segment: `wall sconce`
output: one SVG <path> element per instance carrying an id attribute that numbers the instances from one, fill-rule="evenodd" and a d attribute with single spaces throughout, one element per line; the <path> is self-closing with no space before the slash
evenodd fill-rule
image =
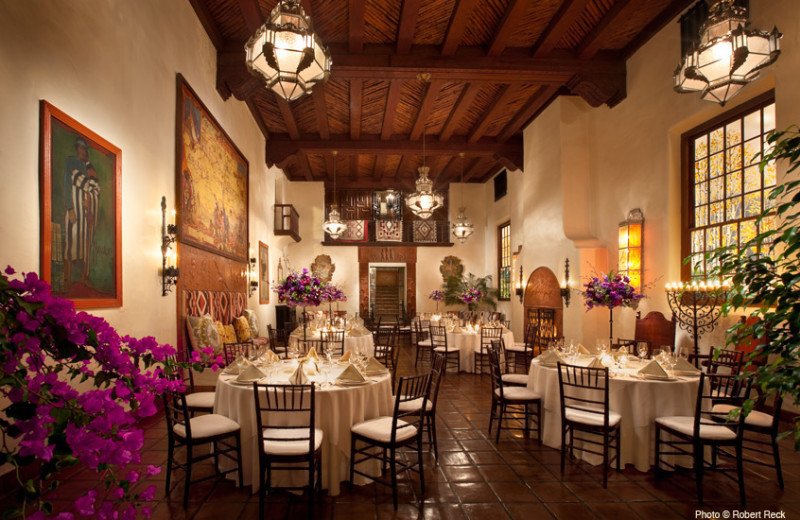
<path id="1" fill-rule="evenodd" d="M 517 281 L 515 284 L 515 293 L 519 298 L 521 304 L 524 298 L 523 268 L 521 264 L 519 267 L 519 276 Z M 512 267 L 511 271 L 512 273 L 516 272 L 516 267 L 518 263 L 518 258 L 522 248 L 522 245 L 519 245 L 517 251 L 512 254 Z"/>
<path id="2" fill-rule="evenodd" d="M 258 278 L 258 273 L 257 269 L 255 253 L 253 249 L 249 249 L 249 260 L 247 268 L 248 290 L 248 294 L 251 298 L 258 288 L 259 283 Z"/>
<path id="3" fill-rule="evenodd" d="M 619 274 L 626 276 L 630 279 L 630 283 L 640 294 L 642 290 L 643 239 L 643 224 L 644 220 L 642 212 L 638 207 L 630 211 L 626 220 L 619 224 L 619 237 L 618 270 Z"/>
<path id="4" fill-rule="evenodd" d="M 176 240 L 178 228 L 175 222 L 176 214 L 174 210 L 172 212 L 172 223 L 166 224 L 166 197 L 162 196 L 161 206 L 162 212 L 162 242 L 161 246 L 162 258 L 162 268 L 161 272 L 162 278 L 162 296 L 166 296 L 176 284 L 179 276 L 179 269 L 177 266 L 177 255 L 175 251 L 171 250 L 171 246 Z"/>
<path id="5" fill-rule="evenodd" d="M 566 307 L 569 307 L 571 298 L 571 293 L 569 271 L 569 260 L 567 257 L 565 260 L 564 278 L 560 286 L 560 294 L 564 301 Z"/>
<path id="6" fill-rule="evenodd" d="M 520 264 L 519 271 L 519 277 L 516 286 L 516 294 L 519 298 L 520 303 L 522 303 L 524 298 L 523 277 L 523 268 Z"/>

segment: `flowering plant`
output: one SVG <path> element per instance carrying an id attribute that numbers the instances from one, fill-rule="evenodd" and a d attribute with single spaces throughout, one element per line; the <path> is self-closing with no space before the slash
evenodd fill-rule
<path id="1" fill-rule="evenodd" d="M 438 306 L 440 301 L 444 300 L 445 296 L 443 291 L 439 290 L 434 290 L 429 293 L 428 298 L 436 302 L 436 313 L 438 313 Z"/>
<path id="2" fill-rule="evenodd" d="M 636 293 L 634 288 L 630 283 L 630 279 L 626 276 L 610 271 L 609 273 L 598 276 L 594 276 L 584 285 L 585 289 L 582 293 L 587 310 L 601 306 L 611 309 L 621 306 L 630 307 L 634 306 L 638 300 L 645 297 L 641 294 Z"/>
<path id="3" fill-rule="evenodd" d="M 324 287 L 319 279 L 311 274 L 307 269 L 303 269 L 301 273 L 295 272 L 290 273 L 285 279 L 278 283 L 274 290 L 278 295 L 279 302 L 284 303 L 290 306 L 319 306 L 323 300 L 323 289 Z"/>
<path id="4" fill-rule="evenodd" d="M 152 336 L 141 339 L 119 335 L 104 319 L 82 312 L 76 314 L 72 302 L 51 296 L 49 285 L 32 273 L 22 274 L 22 279 L 9 279 L 15 272 L 9 265 L 0 280 L 0 395 L 7 404 L 0 411 L 1 434 L 0 461 L 15 467 L 18 485 L 15 498 L 20 505 L 6 516 L 42 520 L 53 513 L 52 505 L 44 497 L 59 487 L 59 471 L 79 463 L 98 473 L 108 491 L 101 495 L 92 490 L 74 499 L 71 512 L 63 511 L 51 517 L 61 520 L 71 519 L 78 515 L 96 518 L 133 519 L 139 513 L 149 517 L 149 506 L 137 511 L 137 503 L 151 501 L 155 491 L 154 484 L 134 494 L 132 487 L 142 476 L 151 477 L 159 473 L 161 468 L 149 465 L 143 475 L 129 466 L 140 465 L 144 434 L 138 422 L 157 413 L 154 397 L 166 391 L 183 391 L 183 382 L 169 375 L 179 364 L 171 360 L 176 351 L 170 345 L 159 345 Z M 21 468 L 38 463 L 38 476 L 25 480 Z M 75 387 L 87 383 L 92 387 L 80 393 Z M 195 352 L 192 360 L 199 369 L 200 353 Z"/>
<path id="5" fill-rule="evenodd" d="M 475 310 L 479 305 L 491 308 L 496 308 L 496 298 L 498 293 L 497 289 L 491 286 L 491 274 L 484 277 L 477 277 L 470 272 L 467 276 L 450 276 L 446 278 L 443 286 L 444 300 L 447 305 L 467 304 L 469 310 Z"/>
<path id="6" fill-rule="evenodd" d="M 464 290 L 460 296 L 460 300 L 464 303 L 468 305 L 473 305 L 478 303 L 483 297 L 483 293 L 478 289 L 474 287 L 469 287 L 464 289 Z"/>
<path id="7" fill-rule="evenodd" d="M 321 301 L 336 302 L 342 302 L 347 301 L 346 295 L 338 288 L 332 284 L 328 284 L 323 287 L 321 291 Z"/>

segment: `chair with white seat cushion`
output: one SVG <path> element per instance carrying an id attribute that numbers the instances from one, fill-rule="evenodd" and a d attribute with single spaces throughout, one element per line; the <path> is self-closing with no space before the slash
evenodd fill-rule
<path id="1" fill-rule="evenodd" d="M 358 470 L 354 466 L 372 458 L 381 461 L 381 469 L 389 465 L 391 477 L 391 483 L 375 480 L 379 484 L 388 485 L 392 489 L 394 509 L 397 509 L 397 476 L 399 471 L 415 471 L 419 474 L 421 491 L 424 495 L 424 479 L 422 449 L 422 424 L 425 416 L 418 411 L 427 408 L 431 382 L 431 373 L 400 378 L 397 387 L 393 416 L 380 416 L 351 426 L 351 450 L 349 480 L 352 488 L 354 475 L 358 474 L 373 479 L 374 476 Z M 408 462 L 398 464 L 397 452 L 400 448 L 416 445 L 416 455 L 408 458 Z"/>
<path id="2" fill-rule="evenodd" d="M 452 346 L 448 345 L 447 332 L 446 327 L 442 326 L 436 326 L 432 325 L 429 327 L 430 333 L 430 338 L 433 352 L 444 353 L 446 360 L 445 371 L 451 367 L 455 367 L 457 372 L 460 372 L 460 348 L 457 346 Z"/>
<path id="3" fill-rule="evenodd" d="M 538 325 L 535 323 L 528 323 L 526 327 L 523 342 L 516 342 L 512 345 L 505 345 L 506 354 L 513 356 L 514 360 L 513 365 L 515 373 L 519 366 L 523 366 L 522 372 L 527 373 L 529 371 L 531 360 L 542 351 L 536 352 L 534 348 L 537 334 L 538 334 Z M 506 364 L 510 366 L 508 358 Z"/>
<path id="4" fill-rule="evenodd" d="M 506 429 L 513 430 L 522 430 L 525 437 L 529 437 L 529 432 L 531 419 L 535 417 L 536 422 L 537 440 L 541 443 L 542 426 L 541 421 L 541 395 L 529 389 L 525 386 L 509 386 L 503 384 L 500 363 L 501 352 L 499 347 L 500 341 L 495 341 L 488 351 L 492 382 L 492 402 L 490 414 L 489 432 L 491 436 L 493 422 L 497 418 L 496 442 L 499 442 L 500 431 L 503 427 L 503 420 L 507 422 Z M 522 425 L 517 428 L 508 425 L 508 422 L 516 419 L 522 421 Z"/>
<path id="5" fill-rule="evenodd" d="M 208 414 L 195 417 L 191 417 L 186 397 L 182 392 L 167 392 L 163 394 L 168 436 L 168 454 L 165 493 L 169 494 L 172 470 L 182 468 L 185 472 L 185 481 L 183 503 L 185 508 L 188 504 L 188 491 L 191 484 L 237 471 L 239 487 L 243 485 L 240 436 L 240 424 L 224 416 L 216 414 Z M 217 473 L 192 481 L 191 477 L 193 464 L 213 457 Z M 235 468 L 220 473 L 217 463 L 220 455 L 237 463 Z M 182 446 L 186 448 L 186 463 L 179 463 L 175 457 L 175 449 Z M 212 443 L 213 450 L 204 449 L 200 450 L 194 447 Z"/>
<path id="6" fill-rule="evenodd" d="M 656 418 L 655 457 L 655 467 L 656 475 L 660 475 L 660 464 L 674 468 L 674 465 L 660 459 L 664 455 L 687 455 L 693 458 L 699 504 L 703 506 L 702 478 L 705 470 L 715 470 L 732 479 L 728 473 L 736 472 L 736 479 L 738 483 L 742 508 L 746 508 L 746 502 L 743 475 L 742 443 L 744 428 L 744 416 L 740 414 L 734 418 L 727 415 L 731 409 L 741 407 L 749 390 L 749 383 L 744 383 L 732 375 L 710 374 L 702 374 L 699 383 L 694 416 L 668 416 Z M 734 459 L 735 468 L 731 469 L 719 467 L 716 462 L 717 453 Z M 707 463 L 705 459 L 705 447 L 710 447 L 713 454 L 713 460 Z M 729 453 L 719 448 L 733 448 L 734 454 Z M 662 440 L 663 433 L 670 436 Z M 720 405 L 728 405 L 721 409 Z"/>
<path id="7" fill-rule="evenodd" d="M 502 328 L 498 327 L 492 327 L 482 326 L 480 329 L 480 342 L 476 350 L 473 351 L 474 367 L 474 372 L 483 375 L 486 371 L 491 372 L 488 362 L 488 350 L 491 346 L 493 341 L 496 341 L 502 338 Z"/>
<path id="8" fill-rule="evenodd" d="M 264 517 L 265 494 L 273 490 L 272 471 L 291 471 L 308 470 L 307 485 L 295 487 L 288 485 L 285 489 L 309 489 L 310 516 L 313 517 L 316 490 L 321 492 L 322 463 L 321 452 L 323 432 L 315 426 L 315 385 L 278 385 L 253 383 L 259 445 L 259 473 L 260 477 L 259 498 L 259 519 Z"/>
<path id="9" fill-rule="evenodd" d="M 434 448 L 434 456 L 438 463 L 438 445 L 436 431 L 436 411 L 438 399 L 438 394 L 440 389 L 445 367 L 445 356 L 441 353 L 434 353 L 431 365 L 431 386 L 429 398 L 425 403 L 423 430 L 427 435 L 427 442 Z M 401 403 L 400 410 L 404 412 L 420 410 L 423 404 L 423 399 L 420 398 L 414 401 L 405 401 Z"/>
<path id="10" fill-rule="evenodd" d="M 429 363 L 432 359 L 432 345 L 429 333 L 430 320 L 423 320 L 419 318 L 415 318 L 413 325 L 415 333 L 414 334 L 414 342 L 416 347 L 415 360 L 415 368 L 416 368 L 420 359 L 424 361 L 427 356 Z"/>
<path id="11" fill-rule="evenodd" d="M 616 469 L 620 472 L 620 429 L 621 415 L 609 409 L 609 374 L 607 368 L 594 368 L 559 363 L 557 365 L 559 379 L 561 422 L 561 470 L 563 475 L 567 448 L 572 456 L 575 449 L 603 456 L 603 487 L 607 488 L 608 472 L 608 465 L 616 460 Z M 580 446 L 575 446 L 576 432 L 582 434 L 576 438 L 582 442 Z M 615 454 L 610 458 L 608 453 L 613 443 Z"/>
<path id="12" fill-rule="evenodd" d="M 191 416 L 198 412 L 207 413 L 212 413 L 215 399 L 215 392 L 211 391 L 195 391 L 193 375 L 193 368 L 191 365 L 191 353 L 187 350 L 183 350 L 176 353 L 172 360 L 180 363 L 188 365 L 176 367 L 175 377 L 180 378 L 183 382 L 186 389 L 185 397 L 187 406 Z"/>
<path id="13" fill-rule="evenodd" d="M 506 386 L 527 386 L 528 382 L 528 375 L 524 373 L 515 373 L 510 370 L 511 362 L 510 354 L 505 345 L 505 342 L 502 337 L 500 339 L 492 341 L 492 347 L 500 350 L 500 363 L 502 383 Z"/>

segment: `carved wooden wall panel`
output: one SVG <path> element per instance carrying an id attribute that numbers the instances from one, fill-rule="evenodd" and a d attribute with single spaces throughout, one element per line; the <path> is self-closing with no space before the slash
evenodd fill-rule
<path id="1" fill-rule="evenodd" d="M 173 291 L 177 294 L 178 322 L 178 350 L 182 349 L 188 341 L 186 334 L 185 319 L 181 297 L 183 290 L 199 290 L 237 292 L 246 292 L 246 263 L 240 262 L 181 243 L 179 247 L 179 261 L 180 275 L 177 286 Z"/>
<path id="2" fill-rule="evenodd" d="M 339 210 L 344 220 L 372 220 L 373 192 L 369 190 L 337 190 L 336 196 L 336 200 L 339 206 Z M 325 199 L 328 206 L 335 201 L 331 190 L 326 189 Z"/>
<path id="3" fill-rule="evenodd" d="M 377 247 L 361 246 L 358 251 L 359 269 L 359 313 L 366 316 L 369 312 L 369 263 L 406 263 L 406 292 L 407 312 L 408 316 L 416 316 L 416 271 L 417 251 L 415 247 Z"/>
<path id="4" fill-rule="evenodd" d="M 560 284 L 555 274 L 548 267 L 542 266 L 533 271 L 529 278 L 525 289 L 524 298 L 525 316 L 530 316 L 530 309 L 546 308 L 555 310 L 556 337 L 564 336 L 563 323 L 563 301 L 560 292 Z"/>

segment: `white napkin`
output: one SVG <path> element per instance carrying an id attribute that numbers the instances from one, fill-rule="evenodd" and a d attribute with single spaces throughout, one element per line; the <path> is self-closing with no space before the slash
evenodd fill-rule
<path id="1" fill-rule="evenodd" d="M 587 367 L 592 368 L 605 368 L 601 361 L 600 357 L 595 357 L 587 366 Z"/>
<path id="2" fill-rule="evenodd" d="M 342 363 L 349 362 L 350 360 L 351 355 L 351 351 L 348 350 L 339 358 L 337 362 Z"/>
<path id="3" fill-rule="evenodd" d="M 288 382 L 293 385 L 304 385 L 309 384 L 310 381 L 306 375 L 303 369 L 303 364 L 301 363 L 290 377 Z"/>
<path id="4" fill-rule="evenodd" d="M 699 374 L 700 370 L 683 358 L 679 358 L 675 366 L 674 371 L 675 373 L 686 374 Z"/>
<path id="5" fill-rule="evenodd" d="M 315 347 L 312 347 L 307 353 L 304 357 L 303 360 L 311 360 L 315 361 L 315 362 L 319 360 Z"/>
<path id="6" fill-rule="evenodd" d="M 639 370 L 639 374 L 646 377 L 667 378 L 668 375 L 661 366 L 656 360 L 651 360 L 649 363 Z"/>
<path id="7" fill-rule="evenodd" d="M 387 372 L 387 368 L 382 364 L 374 357 L 370 357 L 366 365 L 365 371 L 367 375 L 378 375 L 383 374 Z"/>
<path id="8" fill-rule="evenodd" d="M 365 380 L 358 370 L 353 365 L 349 365 L 337 378 L 337 381 L 342 382 L 350 383 L 355 382 L 355 383 L 364 382 Z"/>
<path id="9" fill-rule="evenodd" d="M 584 355 L 591 355 L 591 354 L 582 344 L 578 344 L 577 347 L 578 353 Z"/>
<path id="10" fill-rule="evenodd" d="M 359 337 L 364 336 L 371 333 L 361 324 L 356 324 L 350 329 L 349 336 L 352 337 Z"/>
<path id="11" fill-rule="evenodd" d="M 275 352 L 270 349 L 268 349 L 262 356 L 262 358 L 266 363 L 271 364 L 275 363 L 280 362 L 280 358 L 279 357 Z"/>
<path id="12" fill-rule="evenodd" d="M 539 356 L 538 357 L 540 364 L 547 365 L 554 365 L 558 362 L 562 360 L 558 353 L 552 349 L 548 349 Z"/>
<path id="13" fill-rule="evenodd" d="M 245 363 L 244 357 L 240 354 L 234 361 L 223 370 L 223 374 L 230 375 L 238 375 L 240 372 L 242 367 Z"/>
<path id="14" fill-rule="evenodd" d="M 455 333 L 460 333 L 462 332 L 462 328 L 459 326 L 457 325 L 453 328 L 452 332 Z"/>
<path id="15" fill-rule="evenodd" d="M 248 362 L 246 368 L 242 369 L 236 379 L 237 382 L 250 382 L 258 380 L 264 378 L 266 375 L 257 367 L 251 363 Z"/>

